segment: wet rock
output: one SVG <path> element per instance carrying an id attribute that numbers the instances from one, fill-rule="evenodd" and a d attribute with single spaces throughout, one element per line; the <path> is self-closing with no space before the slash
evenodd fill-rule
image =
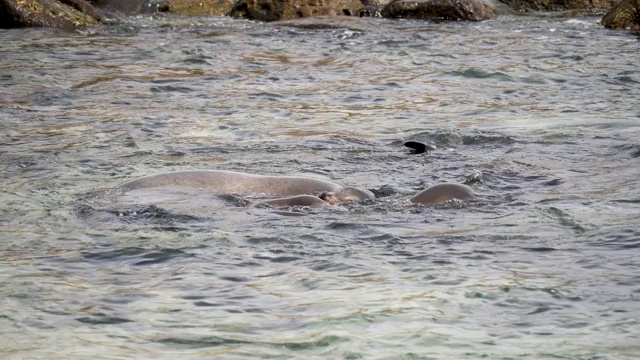
<path id="1" fill-rule="evenodd" d="M 288 20 L 305 17 L 326 16 L 362 16 L 364 9 L 362 3 L 358 0 L 240 0 L 232 9 L 230 16 L 238 18 L 244 18 L 253 20 L 268 21 Z"/>
<path id="2" fill-rule="evenodd" d="M 319 30 L 320 29 L 348 29 L 352 31 L 365 32 L 375 31 L 376 29 L 375 25 L 365 19 L 359 17 L 337 16 L 320 16 L 316 17 L 299 18 L 271 23 L 277 27 L 289 27 L 303 29 Z"/>
<path id="3" fill-rule="evenodd" d="M 376 6 L 382 8 L 392 2 L 394 0 L 361 0 L 362 4 L 366 6 Z"/>
<path id="4" fill-rule="evenodd" d="M 363 15 L 365 16 L 380 17 L 383 8 L 394 0 L 360 0 L 364 6 L 364 10 Z"/>
<path id="5" fill-rule="evenodd" d="M 93 5 L 88 2 L 84 0 L 60 0 L 61 3 L 66 4 L 74 8 L 82 13 L 86 14 L 100 21 L 104 19 L 102 17 Z"/>
<path id="6" fill-rule="evenodd" d="M 233 6 L 233 2 L 230 0 L 168 0 L 158 5 L 158 11 L 164 12 L 168 12 L 180 15 L 191 16 L 223 16 L 229 13 Z"/>
<path id="7" fill-rule="evenodd" d="M 108 15 L 135 15 L 145 13 L 151 13 L 156 11 L 156 5 L 150 0 L 90 0 L 92 4 L 100 10 Z"/>
<path id="8" fill-rule="evenodd" d="M 62 1 L 50 0 L 0 0 L 0 28 L 26 27 L 29 26 L 43 26 L 70 29 L 74 29 L 79 27 L 94 26 L 98 24 L 101 19 L 93 6 L 84 0 L 66 0 Z"/>
<path id="9" fill-rule="evenodd" d="M 561 17 L 568 18 L 592 17 L 605 15 L 608 12 L 607 9 L 597 8 L 592 8 L 588 9 L 578 9 L 570 10 L 560 13 Z"/>
<path id="10" fill-rule="evenodd" d="M 364 9 L 361 15 L 361 16 L 366 17 L 381 17 L 382 15 L 381 16 L 382 7 L 380 7 L 373 5 L 364 5 Z"/>
<path id="11" fill-rule="evenodd" d="M 607 13 L 602 19 L 602 23 L 605 27 L 615 29 L 621 29 L 640 30 L 640 0 L 623 0 Z"/>
<path id="12" fill-rule="evenodd" d="M 499 0 L 518 12 L 545 11 L 560 11 L 580 9 L 611 9 L 619 0 Z"/>
<path id="13" fill-rule="evenodd" d="M 480 21 L 495 18 L 495 12 L 493 7 L 481 0 L 396 0 L 383 8 L 382 13 L 382 17 L 395 18 L 410 18 L 423 19 L 446 20 Z"/>

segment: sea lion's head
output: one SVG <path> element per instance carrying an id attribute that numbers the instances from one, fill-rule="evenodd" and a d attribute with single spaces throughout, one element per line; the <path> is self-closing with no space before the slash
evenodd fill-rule
<path id="1" fill-rule="evenodd" d="M 353 187 L 344 187 L 337 190 L 330 192 L 324 192 L 319 194 L 318 197 L 326 202 L 331 205 L 335 205 L 339 203 L 352 202 L 358 202 L 374 198 L 375 197 L 373 193 L 365 189 L 361 189 Z"/>

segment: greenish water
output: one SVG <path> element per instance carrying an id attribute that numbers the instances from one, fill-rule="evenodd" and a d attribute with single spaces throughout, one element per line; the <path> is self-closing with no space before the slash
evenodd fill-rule
<path id="1" fill-rule="evenodd" d="M 0 30 L 0 351 L 6 359 L 203 359 L 635 359 L 640 351 L 640 268 L 636 260 L 640 246 L 640 141 L 638 34 L 604 30 L 596 18 L 581 19 L 505 17 L 482 23 L 438 23 L 345 18 L 326 27 L 301 23 L 267 24 L 216 18 L 138 18 L 104 29 L 75 34 L 45 29 Z M 94 195 L 135 177 L 172 170 L 222 169 L 264 174 L 309 175 L 370 189 L 381 197 L 371 203 L 316 209 L 248 209 L 209 205 L 210 198 L 199 194 L 155 206 Z M 439 182 L 461 182 L 476 171 L 482 172 L 483 183 L 473 185 L 479 199 L 463 206 L 410 206 L 404 197 Z M 401 144 L 410 139 L 436 145 L 431 155 L 411 155 Z"/>

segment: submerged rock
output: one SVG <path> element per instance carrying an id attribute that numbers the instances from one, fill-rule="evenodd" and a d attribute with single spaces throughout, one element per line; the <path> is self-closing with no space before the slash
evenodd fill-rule
<path id="1" fill-rule="evenodd" d="M 66 0 L 62 1 L 50 0 L 0 0 L 0 28 L 8 28 L 34 26 L 44 26 L 69 29 L 74 29 L 78 27 L 94 26 L 98 24 L 101 19 L 101 17 L 93 6 L 84 0 Z"/>
<path id="2" fill-rule="evenodd" d="M 382 11 L 382 16 L 390 18 L 407 18 L 424 19 L 447 20 L 481 21 L 495 18 L 496 15 L 493 7 L 481 0 L 396 0 L 384 7 Z"/>
<path id="3" fill-rule="evenodd" d="M 229 13 L 233 6 L 233 2 L 229 0 L 169 0 L 158 5 L 158 11 L 163 12 L 168 12 L 180 15 L 191 16 L 223 16 Z"/>
<path id="4" fill-rule="evenodd" d="M 640 0 L 623 0 L 607 13 L 602 19 L 602 23 L 605 27 L 615 29 L 621 29 L 640 30 Z"/>
<path id="5" fill-rule="evenodd" d="M 364 7 L 359 0 L 240 0 L 232 9 L 230 16 L 238 18 L 244 18 L 253 20 L 268 21 L 288 20 L 305 17 L 326 16 L 361 16 L 364 11 Z"/>
<path id="6" fill-rule="evenodd" d="M 620 0 L 498 0 L 519 12 L 542 11 L 560 11 L 582 9 L 611 9 Z"/>

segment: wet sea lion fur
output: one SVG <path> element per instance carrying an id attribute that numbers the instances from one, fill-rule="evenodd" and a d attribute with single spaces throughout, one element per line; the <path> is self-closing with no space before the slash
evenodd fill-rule
<path id="1" fill-rule="evenodd" d="M 297 195 L 289 197 L 282 198 L 272 199 L 261 201 L 255 203 L 250 205 L 250 207 L 264 208 L 269 207 L 281 207 L 304 206 L 308 206 L 312 207 L 321 206 L 329 206 L 329 203 L 316 196 L 312 195 Z"/>
<path id="2" fill-rule="evenodd" d="M 124 193 L 135 190 L 168 187 L 186 187 L 206 190 L 213 194 L 240 194 L 257 197 L 279 197 L 259 202 L 252 206 L 305 206 L 334 205 L 339 203 L 361 201 L 374 198 L 374 194 L 367 190 L 353 187 L 345 187 L 331 181 L 299 176 L 265 176 L 232 171 L 216 170 L 200 170 L 198 171 L 185 171 L 164 173 L 144 177 L 127 182 L 117 187 L 116 191 Z"/>
<path id="3" fill-rule="evenodd" d="M 438 184 L 421 191 L 408 200 L 413 203 L 430 204 L 443 204 L 451 200 L 456 199 L 464 201 L 471 199 L 475 196 L 472 189 L 466 185 L 450 183 L 441 183 L 443 184 Z"/>
<path id="4" fill-rule="evenodd" d="M 374 194 L 365 189 L 345 186 L 326 180 L 300 176 L 268 176 L 221 170 L 197 170 L 165 173 L 143 177 L 124 183 L 115 189 L 123 193 L 135 190 L 168 187 L 185 187 L 205 190 L 215 195 L 234 194 L 240 194 L 257 197 L 276 197 L 253 203 L 252 207 L 323 206 L 349 202 L 358 202 L 375 198 Z M 466 201 L 474 197 L 472 189 L 466 185 L 449 183 L 433 185 L 409 198 L 411 203 L 432 204 L 443 204 L 454 199 Z"/>
<path id="5" fill-rule="evenodd" d="M 371 192 L 369 190 L 346 186 L 331 192 L 324 192 L 318 195 L 319 198 L 331 205 L 334 205 L 340 203 L 354 202 L 358 202 L 375 198 L 375 195 Z"/>
<path id="6" fill-rule="evenodd" d="M 265 200 L 251 205 L 253 207 L 279 207 L 302 206 L 320 206 L 335 205 L 340 203 L 357 202 L 372 199 L 375 197 L 373 193 L 365 189 L 361 189 L 353 187 L 343 187 L 337 190 L 329 192 L 323 192 L 317 195 L 298 195 L 289 197 Z"/>
<path id="7" fill-rule="evenodd" d="M 205 189 L 215 194 L 243 194 L 253 196 L 287 196 L 336 191 L 343 186 L 330 181 L 307 177 L 293 176 L 265 176 L 232 171 L 216 170 L 197 170 L 163 173 L 144 177 L 127 182 L 117 187 L 119 191 L 125 192 L 138 189 L 152 188 L 168 186 L 198 188 Z"/>

